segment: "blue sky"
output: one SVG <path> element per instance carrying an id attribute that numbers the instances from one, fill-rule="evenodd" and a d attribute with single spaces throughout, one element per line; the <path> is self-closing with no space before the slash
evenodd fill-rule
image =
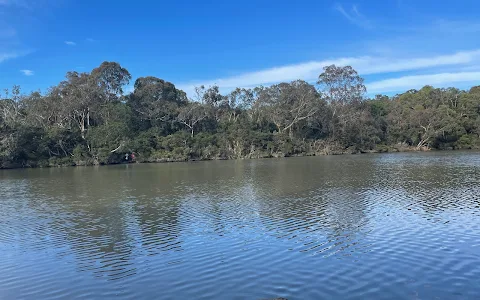
<path id="1" fill-rule="evenodd" d="M 89 71 L 105 60 L 116 61 L 129 70 L 134 78 L 150 75 L 170 81 L 188 92 L 192 92 L 194 86 L 218 84 L 224 92 L 237 86 L 248 87 L 298 79 L 314 82 L 326 64 L 351 65 L 364 77 L 370 94 L 399 92 L 429 84 L 440 87 L 451 86 L 466 88 L 480 83 L 480 2 L 471 0 L 445 1 L 422 0 L 360 1 L 250 1 L 180 1 L 0 0 L 0 89 L 20 84 L 24 92 L 39 89 L 43 91 L 62 80 L 67 71 Z"/>

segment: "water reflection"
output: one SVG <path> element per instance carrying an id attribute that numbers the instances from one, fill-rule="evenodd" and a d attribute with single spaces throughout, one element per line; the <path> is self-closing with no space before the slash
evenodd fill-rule
<path id="1" fill-rule="evenodd" d="M 453 278 L 463 277 L 461 286 L 469 293 L 480 292 L 477 288 L 466 286 L 480 277 L 478 249 L 480 236 L 480 158 L 476 152 L 454 153 L 375 155 L 190 163 L 186 164 L 126 165 L 107 167 L 1 171 L 0 251 L 4 254 L 43 255 L 42 264 L 75 266 L 75 277 L 90 274 L 95 278 L 116 282 L 128 280 L 145 289 L 124 291 L 141 297 L 152 296 L 153 291 L 145 288 L 151 277 L 162 278 L 167 299 L 201 294 L 204 299 L 242 295 L 255 298 L 258 293 L 266 296 L 291 295 L 295 291 L 305 290 L 302 298 L 319 298 L 324 293 L 341 296 L 358 274 L 352 271 L 350 264 L 355 263 L 357 269 L 366 271 L 375 268 L 383 274 L 390 272 L 403 280 L 409 279 L 407 264 L 417 264 L 425 270 L 439 268 L 449 263 L 454 266 L 461 260 L 471 266 L 460 273 L 444 273 L 445 269 L 436 269 L 452 292 L 456 292 Z M 378 278 L 364 278 L 365 288 L 359 288 L 352 296 L 379 295 L 365 287 L 375 282 L 386 295 L 401 297 L 401 290 L 393 288 L 397 280 L 381 274 L 387 283 L 378 282 Z M 27 277 L 20 262 L 14 272 L 20 272 L 16 281 L 0 277 L 0 290 L 7 290 L 19 297 L 30 298 L 20 290 Z M 323 277 L 332 289 L 312 289 L 319 267 L 332 273 Z M 13 262 L 3 261 L 0 269 L 13 270 Z M 280 282 L 290 288 L 278 291 L 271 285 Z M 102 286 L 99 282 L 98 290 L 114 289 L 115 285 Z M 53 285 L 57 277 L 43 275 Z M 40 287 L 33 286 L 30 293 L 41 293 Z M 429 273 L 422 275 L 427 281 L 436 277 Z M 225 289 L 217 287 L 216 281 L 224 282 Z M 378 260 L 385 261 L 385 266 L 378 267 Z M 298 279 L 288 282 L 288 275 Z"/>

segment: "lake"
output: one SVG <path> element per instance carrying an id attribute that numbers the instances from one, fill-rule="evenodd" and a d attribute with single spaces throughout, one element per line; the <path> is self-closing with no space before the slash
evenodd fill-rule
<path id="1" fill-rule="evenodd" d="M 159 164 L 137 164 L 97 167 L 8 170 L 0 171 L 0 299 L 266 299 L 280 297 L 291 299 L 480 299 L 480 152 L 444 152 L 383 154 Z"/>

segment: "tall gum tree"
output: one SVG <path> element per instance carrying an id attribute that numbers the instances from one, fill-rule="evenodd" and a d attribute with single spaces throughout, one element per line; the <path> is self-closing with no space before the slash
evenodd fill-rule
<path id="1" fill-rule="evenodd" d="M 320 96 L 313 86 L 302 80 L 298 80 L 288 83 L 282 83 L 274 85 L 257 90 L 257 98 L 254 104 L 256 108 L 263 112 L 264 116 L 276 126 L 278 132 L 283 133 L 288 133 L 290 137 L 294 137 L 294 130 L 296 125 L 300 122 L 312 117 L 316 114 L 320 107 Z"/>
<path id="2" fill-rule="evenodd" d="M 324 72 L 320 74 L 317 83 L 319 92 L 322 96 L 329 104 L 331 108 L 331 121 L 330 128 L 333 140 L 340 141 L 345 139 L 345 132 L 352 123 L 357 121 L 352 112 L 353 106 L 363 101 L 366 93 L 366 88 L 364 84 L 364 79 L 350 66 L 341 67 L 334 65 L 324 67 Z"/>
<path id="3" fill-rule="evenodd" d="M 150 76 L 146 77 L 141 77 L 136 80 L 134 86 L 134 92 L 128 96 L 127 104 L 129 105 L 138 116 L 139 119 L 150 123 L 150 126 L 160 126 L 167 121 L 175 119 L 179 108 L 187 104 L 187 99 L 186 95 L 183 91 L 176 88 L 174 84 L 165 80 Z"/>

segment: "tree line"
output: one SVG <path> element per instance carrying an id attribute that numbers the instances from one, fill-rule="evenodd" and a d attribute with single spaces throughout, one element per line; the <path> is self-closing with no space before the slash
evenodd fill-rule
<path id="1" fill-rule="evenodd" d="M 117 62 L 105 62 L 88 73 L 68 72 L 64 80 L 44 93 L 36 92 L 23 95 L 18 85 L 0 94 L 0 168 L 111 164 L 120 163 L 130 159 L 133 152 L 137 162 L 149 162 L 275 157 L 333 154 L 440 149 L 465 149 L 480 148 L 480 86 L 473 87 L 468 91 L 451 88 L 437 88 L 426 86 L 419 90 L 410 90 L 392 97 L 381 95 L 367 99 L 364 81 L 352 67 L 326 66 L 314 85 L 302 80 L 281 83 L 266 87 L 260 86 L 252 89 L 238 88 L 227 94 L 220 93 L 218 86 L 197 87 L 191 99 L 171 82 L 151 76 L 136 79 L 132 93 L 125 95 L 121 89 L 131 81 L 131 74 Z"/>

